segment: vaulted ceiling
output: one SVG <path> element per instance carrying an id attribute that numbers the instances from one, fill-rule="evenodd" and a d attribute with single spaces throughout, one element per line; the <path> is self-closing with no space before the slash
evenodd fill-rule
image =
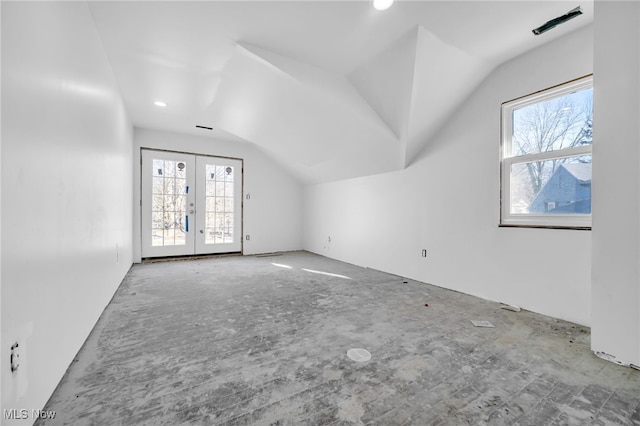
<path id="1" fill-rule="evenodd" d="M 135 126 L 251 143 L 284 166 L 304 183 L 321 182 L 398 170 L 408 166 L 451 114 L 498 64 L 593 21 L 593 1 L 397 1 L 388 11 L 375 11 L 369 1 L 235 1 L 195 1 L 87 2 Z M 580 5 L 585 14 L 541 36 L 532 36 L 531 29 Z M 156 100 L 167 102 L 167 108 L 153 105 Z M 212 127 L 212 131 L 194 126 Z"/>

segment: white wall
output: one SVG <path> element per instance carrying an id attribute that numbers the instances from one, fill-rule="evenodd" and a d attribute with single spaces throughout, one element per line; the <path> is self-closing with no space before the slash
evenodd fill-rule
<path id="1" fill-rule="evenodd" d="M 119 91 L 86 4 L 82 2 L 2 2 L 2 279 L 1 300 L 2 312 L 1 363 L 2 409 L 42 409 L 132 263 L 132 127 L 127 117 Z M 17 341 L 21 355 L 18 372 L 9 372 L 9 348 Z M 33 418 L 16 422 L 29 425 Z M 4 418 L 1 424 L 12 424 Z"/>
<path id="2" fill-rule="evenodd" d="M 135 144 L 134 163 L 134 261 L 139 262 L 141 257 L 140 246 L 140 147 L 170 150 L 208 155 L 244 158 L 243 235 L 250 234 L 250 240 L 243 243 L 243 254 L 251 254 L 298 250 L 302 248 L 302 185 L 251 144 L 154 130 L 136 128 L 134 135 Z M 250 194 L 250 199 L 246 200 L 246 194 Z"/>
<path id="3" fill-rule="evenodd" d="M 304 194 L 304 249 L 358 265 L 370 267 L 497 301 L 513 304 L 537 312 L 587 325 L 590 321 L 590 254 L 591 236 L 589 231 L 510 228 L 499 228 L 499 172 L 500 106 L 502 102 L 591 73 L 593 68 L 593 27 L 589 26 L 521 56 L 497 68 L 460 107 L 457 113 L 428 144 L 415 163 L 403 171 L 306 187 Z M 421 257 L 422 248 L 429 250 L 427 259 Z"/>
<path id="4" fill-rule="evenodd" d="M 600 1 L 595 3 L 594 112 L 594 147 L 593 179 L 593 215 L 592 350 L 610 355 L 615 362 L 640 365 L 640 102 L 640 2 L 604 2 Z"/>

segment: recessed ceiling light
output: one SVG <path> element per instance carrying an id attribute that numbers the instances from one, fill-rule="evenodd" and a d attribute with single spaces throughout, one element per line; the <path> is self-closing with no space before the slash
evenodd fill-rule
<path id="1" fill-rule="evenodd" d="M 373 0 L 373 7 L 378 10 L 385 10 L 391 7 L 394 1 L 395 0 Z"/>
<path id="2" fill-rule="evenodd" d="M 154 104 L 155 105 L 159 107 L 165 107 L 168 105 L 165 102 L 161 101 L 155 101 Z"/>

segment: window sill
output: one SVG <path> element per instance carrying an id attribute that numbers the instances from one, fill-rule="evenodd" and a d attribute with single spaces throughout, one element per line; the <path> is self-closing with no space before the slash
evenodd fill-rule
<path id="1" fill-rule="evenodd" d="M 516 224 L 499 224 L 498 227 L 501 228 L 522 228 L 545 229 L 555 229 L 572 230 L 591 231 L 591 226 L 579 226 L 557 225 L 552 225 Z"/>

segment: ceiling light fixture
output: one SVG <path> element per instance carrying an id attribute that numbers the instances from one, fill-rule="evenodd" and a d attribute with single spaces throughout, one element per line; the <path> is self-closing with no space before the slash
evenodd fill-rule
<path id="1" fill-rule="evenodd" d="M 580 6 L 578 6 L 565 14 L 559 17 L 553 19 L 547 22 L 541 26 L 532 30 L 534 35 L 539 35 L 555 27 L 560 24 L 564 23 L 571 19 L 575 18 L 583 13 Z"/>
<path id="2" fill-rule="evenodd" d="M 165 107 L 168 105 L 165 102 L 161 101 L 155 101 L 154 104 L 155 105 L 159 107 Z"/>
<path id="3" fill-rule="evenodd" d="M 373 0 L 373 7 L 377 10 L 385 10 L 391 7 L 394 1 L 395 0 Z"/>

